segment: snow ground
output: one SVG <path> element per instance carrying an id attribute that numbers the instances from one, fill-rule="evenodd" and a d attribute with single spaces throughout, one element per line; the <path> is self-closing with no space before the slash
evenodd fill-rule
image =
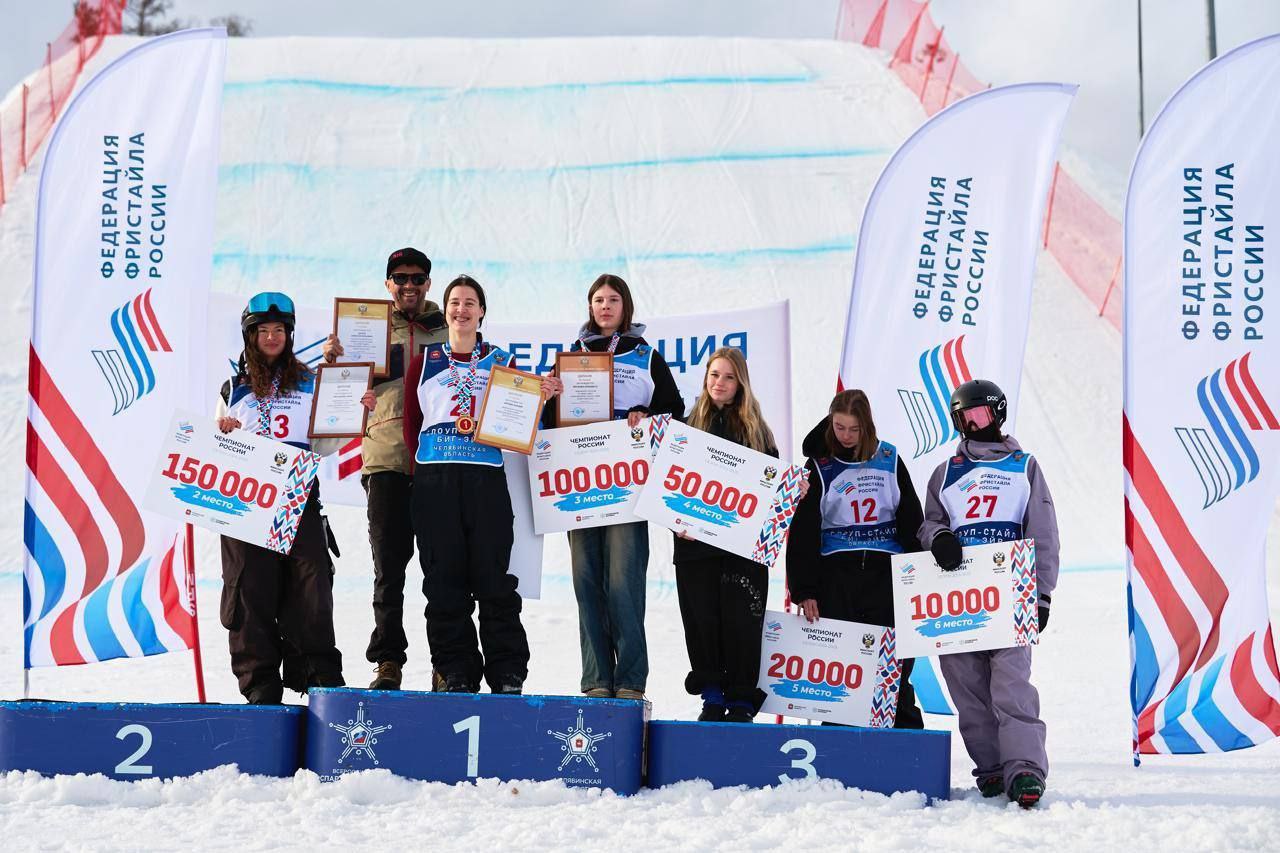
<path id="1" fill-rule="evenodd" d="M 627 798 L 540 782 L 451 786 L 406 781 L 377 770 L 324 785 L 306 771 L 287 781 L 245 777 L 225 767 L 190 779 L 120 783 L 100 778 L 0 777 L 0 833 L 7 849 L 237 849 L 503 845 L 515 849 L 642 843 L 675 849 L 808 847 L 818 849 L 1100 849 L 1136 844 L 1163 850 L 1270 849 L 1280 835 L 1280 748 L 1275 743 L 1237 754 L 1148 759 L 1134 770 L 1129 755 L 1120 457 L 1120 341 L 1046 255 L 1040 261 L 1017 435 L 1039 457 L 1057 497 L 1064 538 L 1064 573 L 1034 670 L 1049 731 L 1050 788 L 1040 809 L 1029 814 L 1001 801 L 983 801 L 969 786 L 969 764 L 958 736 L 953 741 L 952 802 L 928 807 L 915 795 L 887 797 L 802 782 L 767 791 L 720 790 L 693 783 Z M 691 139 L 779 144 L 788 128 L 803 127 L 825 145 L 883 150 L 864 157 L 781 164 L 714 163 L 663 182 L 626 176 L 603 182 L 558 174 L 549 190 L 586 207 L 605 197 L 614 213 L 641 202 L 676 211 L 675 186 L 734 199 L 688 219 L 673 212 L 652 231 L 598 215 L 596 219 L 634 243 L 578 245 L 596 239 L 586 227 L 557 246 L 563 257 L 640 253 L 625 270 L 647 314 L 677 313 L 692 292 L 699 305 L 793 299 L 796 428 L 820 413 L 835 374 L 853 244 L 802 256 L 691 258 L 735 228 L 760 245 L 849 234 L 884 157 L 922 118 L 917 105 L 875 57 L 855 47 L 827 43 L 662 40 L 462 43 L 292 39 L 233 42 L 228 82 L 315 76 L 420 83 L 441 67 L 414 56 L 472 57 L 493 79 L 522 59 L 520 82 L 552 80 L 566 55 L 593 74 L 611 53 L 674 77 L 701 63 L 746 73 L 799 73 L 817 78 L 782 92 L 739 92 L 715 115 L 685 87 L 660 104 L 642 92 L 614 93 L 599 109 L 665 117 L 669 137 L 684 123 L 701 129 Z M 425 224 L 398 231 L 383 199 L 336 205 L 322 181 L 272 176 L 238 186 L 246 167 L 288 149 L 312 169 L 341 156 L 371 170 L 435 156 L 417 148 L 399 158 L 409 129 L 396 124 L 389 149 L 356 116 L 364 108 L 389 121 L 414 93 L 376 91 L 373 105 L 245 88 L 229 90 L 226 108 L 215 289 L 239 294 L 284 283 L 313 303 L 351 290 L 359 270 L 394 244 L 437 241 L 450 265 L 436 273 L 439 282 L 469 261 L 494 278 L 507 266 L 524 277 L 501 289 L 503 311 L 529 319 L 577 312 L 585 273 L 529 242 L 498 252 L 520 220 L 487 220 L 475 239 L 428 203 L 409 205 Z M 30 260 L 36 172 L 17 184 L 0 219 L 0 290 L 11 310 L 0 314 L 0 332 L 16 354 L 0 363 L 0 487 L 0 609 L 0 696 L 21 696 L 21 495 Z M 525 605 L 531 647 L 530 691 L 573 695 L 578 677 L 577 626 L 563 535 L 547 539 L 543 600 Z M 189 701 L 193 695 L 190 654 L 32 672 L 32 695 L 70 699 Z M 655 534 L 649 586 L 650 694 L 657 718 L 690 719 L 697 703 L 680 690 L 685 657 L 666 539 Z M 359 685 L 371 675 L 362 654 L 372 622 L 363 510 L 330 508 L 343 551 L 335 588 L 337 628 L 348 680 Z M 216 609 L 219 585 L 216 541 L 202 533 L 198 543 L 200 625 L 210 701 L 239 702 Z M 528 120 L 522 141 L 530 163 L 568 161 L 551 124 Z M 423 620 L 410 617 L 406 687 L 425 689 L 429 675 Z M 478 192 L 487 207 L 502 208 L 511 188 L 458 184 L 452 192 Z M 270 202 L 286 192 L 305 197 L 282 214 Z M 411 581 L 405 612 L 420 615 L 424 602 Z M 98 61 L 117 55 L 129 42 L 117 38 Z M 449 152 L 445 159 L 456 167 L 475 152 Z M 782 584 L 775 580 L 769 606 L 781 606 Z M 655 136 L 636 145 L 677 148 Z M 639 156 L 622 141 L 615 159 Z M 483 155 L 501 163 L 499 144 Z"/>

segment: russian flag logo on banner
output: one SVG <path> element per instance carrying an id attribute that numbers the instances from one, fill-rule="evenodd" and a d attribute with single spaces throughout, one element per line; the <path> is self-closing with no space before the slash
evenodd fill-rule
<path id="1" fill-rule="evenodd" d="M 1280 734 L 1280 678 L 1267 606 L 1265 541 L 1280 485 L 1280 425 L 1274 412 L 1280 389 L 1280 329 L 1274 327 L 1277 307 L 1262 285 L 1267 264 L 1266 235 L 1280 232 L 1280 124 L 1275 120 L 1274 93 L 1280 85 L 1280 35 L 1239 47 L 1206 66 L 1173 95 L 1152 125 L 1138 152 L 1130 179 L 1125 218 L 1125 415 L 1123 441 L 1134 754 L 1222 752 L 1257 745 Z"/>
<path id="2" fill-rule="evenodd" d="M 193 566 L 188 565 L 185 526 L 142 511 L 137 505 L 175 407 L 203 410 L 214 389 L 203 388 L 205 340 L 225 37 L 221 30 L 194 30 L 149 40 L 115 60 L 88 82 L 67 108 L 49 142 L 40 177 L 35 245 L 35 289 L 30 356 L 26 499 L 24 509 L 24 643 L 26 668 L 78 664 L 192 648 L 196 640 Z"/>

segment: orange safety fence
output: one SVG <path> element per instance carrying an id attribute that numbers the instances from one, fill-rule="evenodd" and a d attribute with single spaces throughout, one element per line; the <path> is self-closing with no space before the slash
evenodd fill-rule
<path id="1" fill-rule="evenodd" d="M 929 0 L 840 0 L 835 31 L 835 38 L 890 52 L 889 66 L 921 103 L 929 116 L 959 99 L 990 87 L 970 73 L 929 13 Z M 1064 271 L 1106 319 L 1119 329 L 1121 321 L 1121 271 L 1122 231 L 1120 222 L 1090 195 L 1060 164 L 1056 165 L 1046 215 L 1043 244 Z"/>
<path id="2" fill-rule="evenodd" d="M 125 0 L 82 0 L 75 4 L 72 19 L 62 33 L 46 46 L 45 61 L 40 70 L 22 82 L 0 106 L 0 208 L 4 205 L 16 180 L 26 169 L 55 124 L 57 117 L 68 101 L 83 67 L 99 50 L 105 37 L 121 33 Z"/>

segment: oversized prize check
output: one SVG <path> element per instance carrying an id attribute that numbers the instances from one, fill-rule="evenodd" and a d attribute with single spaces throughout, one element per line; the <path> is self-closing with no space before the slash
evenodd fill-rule
<path id="1" fill-rule="evenodd" d="M 226 536 L 286 554 L 291 550 L 311 485 L 318 470 L 320 455 L 238 429 L 223 435 L 211 419 L 180 411 L 175 414 L 160 453 L 152 469 L 144 507 L 161 515 L 187 522 Z"/>
<path id="2" fill-rule="evenodd" d="M 761 711 L 817 721 L 869 727 L 893 727 L 902 669 L 895 654 L 894 629 L 886 627 L 826 618 L 810 623 L 801 615 L 766 610 L 762 637 L 759 687 L 766 695 Z"/>
<path id="3" fill-rule="evenodd" d="M 962 565 L 953 571 L 942 571 L 929 551 L 891 556 L 895 622 L 900 659 L 1024 646 L 1038 643 L 1037 589 L 1034 540 L 1025 539 L 964 548 Z"/>
<path id="4" fill-rule="evenodd" d="M 673 420 L 662 430 L 655 430 L 658 449 L 652 465 L 652 473 L 633 509 L 636 515 L 676 532 L 685 532 L 692 538 L 771 567 L 780 552 L 797 505 L 803 469 Z"/>
<path id="5" fill-rule="evenodd" d="M 650 471 L 651 437 L 656 419 L 648 418 L 632 429 L 624 419 L 539 431 L 535 439 L 533 452 L 528 459 L 530 490 L 536 534 L 543 534 L 642 521 L 632 510 Z"/>

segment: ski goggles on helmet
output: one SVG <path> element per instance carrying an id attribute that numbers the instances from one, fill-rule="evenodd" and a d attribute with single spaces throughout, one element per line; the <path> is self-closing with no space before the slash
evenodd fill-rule
<path id="1" fill-rule="evenodd" d="M 996 417 L 991 406 L 985 404 L 964 409 L 956 414 L 955 419 L 962 432 L 969 432 L 981 430 L 997 422 Z"/>
<path id="2" fill-rule="evenodd" d="M 264 292 L 251 297 L 246 308 L 246 314 L 266 314 L 270 313 L 295 314 L 294 302 L 285 294 L 277 292 Z"/>

